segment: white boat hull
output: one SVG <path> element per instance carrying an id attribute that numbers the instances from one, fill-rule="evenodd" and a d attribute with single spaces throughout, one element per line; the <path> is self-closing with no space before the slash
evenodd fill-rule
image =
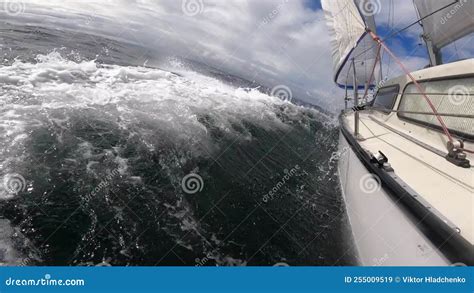
<path id="1" fill-rule="evenodd" d="M 359 264 L 366 266 L 435 266 L 450 265 L 451 263 L 424 234 L 420 229 L 419 222 L 407 213 L 404 207 L 381 186 L 379 179 L 371 174 L 357 156 L 341 132 L 339 140 L 339 149 L 341 153 L 338 168 L 339 176 L 347 214 L 350 222 L 353 240 Z"/>

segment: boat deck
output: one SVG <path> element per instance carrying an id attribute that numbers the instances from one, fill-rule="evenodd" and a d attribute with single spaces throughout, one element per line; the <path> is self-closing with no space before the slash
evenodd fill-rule
<path id="1" fill-rule="evenodd" d="M 362 147 L 374 154 L 382 151 L 387 157 L 397 176 L 405 182 L 433 208 L 439 212 L 445 219 L 460 230 L 460 235 L 472 244 L 474 240 L 474 167 L 473 169 L 474 158 L 473 154 L 468 154 L 468 158 L 471 162 L 471 168 L 462 168 L 454 165 L 438 154 L 404 137 L 401 133 L 420 141 L 441 152 L 446 153 L 446 139 L 441 132 L 423 127 L 398 119 L 395 113 L 389 115 L 375 111 L 361 111 L 360 116 L 359 132 L 361 137 L 359 142 Z M 351 112 L 343 117 L 346 126 L 353 132 L 354 128 L 354 116 Z M 472 142 L 464 146 L 468 149 L 474 149 Z"/>

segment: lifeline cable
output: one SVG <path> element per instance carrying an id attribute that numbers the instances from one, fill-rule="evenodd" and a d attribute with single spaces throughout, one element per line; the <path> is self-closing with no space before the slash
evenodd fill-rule
<path id="1" fill-rule="evenodd" d="M 432 111 L 436 117 L 449 141 L 453 144 L 454 140 L 445 123 L 441 116 L 439 114 L 432 102 L 416 79 L 413 76 L 410 72 L 404 65 L 397 57 L 380 38 L 375 33 L 368 29 L 366 29 L 375 42 L 382 46 L 387 53 L 392 57 L 405 73 L 413 82 L 420 93 L 424 98 L 426 100 Z M 474 153 L 474 151 L 469 150 L 465 149 L 459 149 L 470 153 Z"/>

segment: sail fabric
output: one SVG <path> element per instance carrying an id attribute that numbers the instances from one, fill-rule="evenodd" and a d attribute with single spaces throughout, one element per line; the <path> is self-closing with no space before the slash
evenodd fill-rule
<path id="1" fill-rule="evenodd" d="M 366 18 L 361 13 L 359 5 L 362 1 L 348 0 L 321 0 L 322 6 L 331 37 L 331 46 L 333 61 L 334 81 L 341 87 L 353 88 L 353 76 L 352 59 L 354 59 L 356 70 L 356 83 L 358 88 L 363 88 L 369 81 L 376 58 L 377 45 L 366 32 Z"/>
<path id="2" fill-rule="evenodd" d="M 432 42 L 433 46 L 438 49 L 442 48 L 467 35 L 474 32 L 474 0 L 435 0 L 415 0 L 414 2 L 421 18 L 422 18 L 450 4 L 450 6 L 437 12 L 423 20 L 422 22 L 424 33 L 424 37 Z"/>

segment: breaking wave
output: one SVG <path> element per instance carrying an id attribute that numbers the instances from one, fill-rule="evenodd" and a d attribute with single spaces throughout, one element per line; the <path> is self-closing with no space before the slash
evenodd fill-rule
<path id="1" fill-rule="evenodd" d="M 176 73 L 148 67 L 109 65 L 90 60 L 67 58 L 54 51 L 36 57 L 34 61 L 16 60 L 0 67 L 0 175 L 19 174 L 24 178 L 24 188 L 14 195 L 3 189 L 0 205 L 2 232 L 0 236 L 0 262 L 9 265 L 269 265 L 281 262 L 297 265 L 333 264 L 345 251 L 341 230 L 344 222 L 334 162 L 330 159 L 336 153 L 337 133 L 332 121 L 316 110 L 294 105 L 251 88 L 237 88 L 212 77 L 181 68 Z M 191 174 L 199 187 L 191 193 L 184 187 L 183 180 Z"/>

